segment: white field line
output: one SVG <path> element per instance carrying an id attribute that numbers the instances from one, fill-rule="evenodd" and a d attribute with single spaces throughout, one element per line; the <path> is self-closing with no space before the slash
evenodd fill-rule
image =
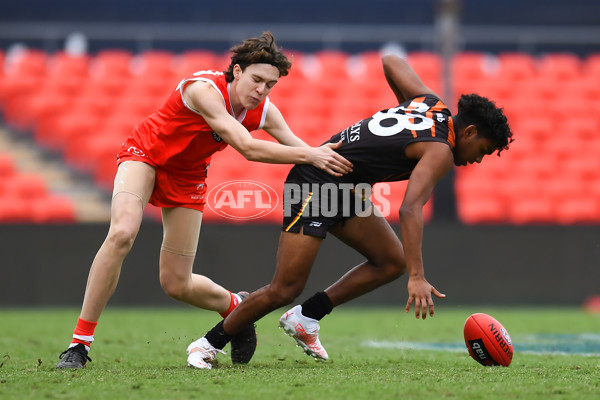
<path id="1" fill-rule="evenodd" d="M 365 340 L 360 344 L 364 347 L 386 349 L 411 350 L 443 351 L 454 352 L 463 352 L 469 354 L 464 343 L 431 343 L 419 342 L 397 341 L 387 341 Z M 600 350 L 596 353 L 569 351 L 563 351 L 552 349 L 552 347 L 556 348 L 556 341 L 554 345 L 550 344 L 548 346 L 548 350 L 527 350 L 527 344 L 522 345 L 523 350 L 519 349 L 518 345 L 515 346 L 515 352 L 524 354 L 543 355 L 557 355 L 562 356 L 575 355 L 589 357 L 600 357 Z"/>

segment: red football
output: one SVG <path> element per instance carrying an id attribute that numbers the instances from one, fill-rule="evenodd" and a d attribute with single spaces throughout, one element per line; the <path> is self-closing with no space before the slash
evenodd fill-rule
<path id="1" fill-rule="evenodd" d="M 464 330 L 465 343 L 472 358 L 484 366 L 495 366 L 499 365 L 507 367 L 510 365 L 513 355 L 513 347 L 511 339 L 506 329 L 495 319 L 489 315 L 482 313 L 477 313 L 468 317 L 465 323 Z"/>

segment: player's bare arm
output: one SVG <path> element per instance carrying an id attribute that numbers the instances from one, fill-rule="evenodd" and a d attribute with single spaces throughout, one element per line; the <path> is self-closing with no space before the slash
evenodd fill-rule
<path id="1" fill-rule="evenodd" d="M 384 74 L 389 85 L 396 97 L 399 104 L 409 99 L 419 95 L 430 94 L 437 95 L 423 83 L 419 76 L 405 60 L 395 55 L 388 54 L 382 57 L 382 61 Z"/>
<path id="2" fill-rule="evenodd" d="M 351 171 L 352 166 L 350 162 L 338 154 L 333 150 L 334 146 L 323 146 L 318 148 L 306 147 L 292 147 L 256 139 L 234 118 L 227 112 L 221 96 L 211 85 L 205 82 L 195 82 L 185 87 L 184 98 L 189 105 L 203 116 L 206 121 L 220 137 L 238 151 L 248 160 L 269 163 L 294 164 L 310 164 L 335 176 L 340 176 Z"/>
<path id="3" fill-rule="evenodd" d="M 438 297 L 446 297 L 426 281 L 423 264 L 422 249 L 423 228 L 424 224 L 422 211 L 425 204 L 430 197 L 437 183 L 453 167 L 453 154 L 448 145 L 440 142 L 416 142 L 407 146 L 406 153 L 407 157 L 419 160 L 411 175 L 400 211 L 400 220 L 401 234 L 409 276 L 408 289 L 409 296 L 406 306 L 406 312 L 410 311 L 411 305 L 415 302 L 415 316 L 426 319 L 428 311 L 430 315 L 434 316 L 434 304 L 432 298 L 432 293 Z"/>

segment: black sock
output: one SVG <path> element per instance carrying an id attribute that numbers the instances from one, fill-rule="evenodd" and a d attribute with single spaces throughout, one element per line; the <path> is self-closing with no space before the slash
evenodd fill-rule
<path id="1" fill-rule="evenodd" d="M 333 308 L 333 304 L 325 292 L 323 291 L 317 293 L 303 303 L 302 304 L 302 313 L 304 316 L 318 320 L 321 320 L 323 317 L 331 312 Z"/>
<path id="2" fill-rule="evenodd" d="M 230 342 L 231 336 L 227 334 L 224 330 L 223 326 L 224 320 L 222 320 L 206 334 L 205 337 L 211 345 L 220 350 L 224 348 L 226 344 Z"/>

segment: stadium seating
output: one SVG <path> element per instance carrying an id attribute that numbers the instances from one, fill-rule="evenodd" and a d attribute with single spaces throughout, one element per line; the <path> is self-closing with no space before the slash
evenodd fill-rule
<path id="1" fill-rule="evenodd" d="M 45 182 L 40 176 L 32 173 L 23 173 L 19 171 L 12 157 L 8 154 L 0 153 L 0 223 L 72 223 L 76 221 L 76 213 L 74 204 L 68 197 L 57 195 L 49 192 Z"/>
<path id="2" fill-rule="evenodd" d="M 499 78 L 504 82 L 522 82 L 534 77 L 536 75 L 535 68 L 535 59 L 532 55 L 525 53 L 503 53 L 498 55 L 499 67 Z"/>
<path id="3" fill-rule="evenodd" d="M 535 55 L 515 52 L 495 55 L 476 52 L 458 53 L 452 64 L 453 87 L 456 94 L 475 92 L 488 96 L 505 109 L 516 140 L 501 157 L 489 157 L 480 165 L 456 169 L 455 184 L 459 217 L 464 223 L 575 224 L 600 222 L 600 139 L 597 133 L 600 127 L 600 55 L 594 54 L 584 58 L 565 53 Z M 100 187 L 110 190 L 116 169 L 115 156 L 120 144 L 136 124 L 160 105 L 182 77 L 199 69 L 226 69 L 230 55 L 204 50 L 176 53 L 155 50 L 135 54 L 125 50 L 100 50 L 96 55 L 73 56 L 62 52 L 50 54 L 37 50 L 25 50 L 11 54 L 0 53 L 0 107 L 5 122 L 19 132 L 29 133 L 39 146 L 62 156 L 67 166 L 88 174 Z M 318 145 L 349 125 L 377 111 L 398 104 L 385 82 L 379 52 L 351 54 L 342 51 L 324 50 L 312 54 L 292 52 L 293 66 L 288 76 L 281 79 L 269 98 L 283 113 L 293 131 L 311 145 Z M 22 191 L 32 198 L 42 198 L 43 188 L 33 182 L 35 178 L 3 178 L 14 175 L 14 165 L 0 156 L 0 194 L 6 191 L 6 182 L 11 181 L 12 198 L 1 197 L 2 220 L 31 220 L 42 221 L 71 220 L 74 214 L 68 201 L 55 198 L 26 205 L 11 200 Z M 214 156 L 208 182 L 211 187 L 225 180 L 262 179 L 280 193 L 289 167 L 250 163 L 230 149 Z M 408 53 L 407 58 L 426 84 L 439 94 L 442 90 L 442 62 L 439 54 L 423 51 Z M 390 218 L 395 221 L 405 186 L 393 184 Z M 52 215 L 42 204 L 52 204 L 53 210 L 63 210 L 62 216 Z M 279 221 L 279 210 L 270 214 L 266 221 Z M 207 210 L 205 219 L 219 221 L 219 217 Z M 431 219 L 432 207 L 428 203 L 425 217 Z M 160 219 L 160 212 L 148 211 L 153 217 Z M 271 139 L 257 131 L 254 136 Z"/>

